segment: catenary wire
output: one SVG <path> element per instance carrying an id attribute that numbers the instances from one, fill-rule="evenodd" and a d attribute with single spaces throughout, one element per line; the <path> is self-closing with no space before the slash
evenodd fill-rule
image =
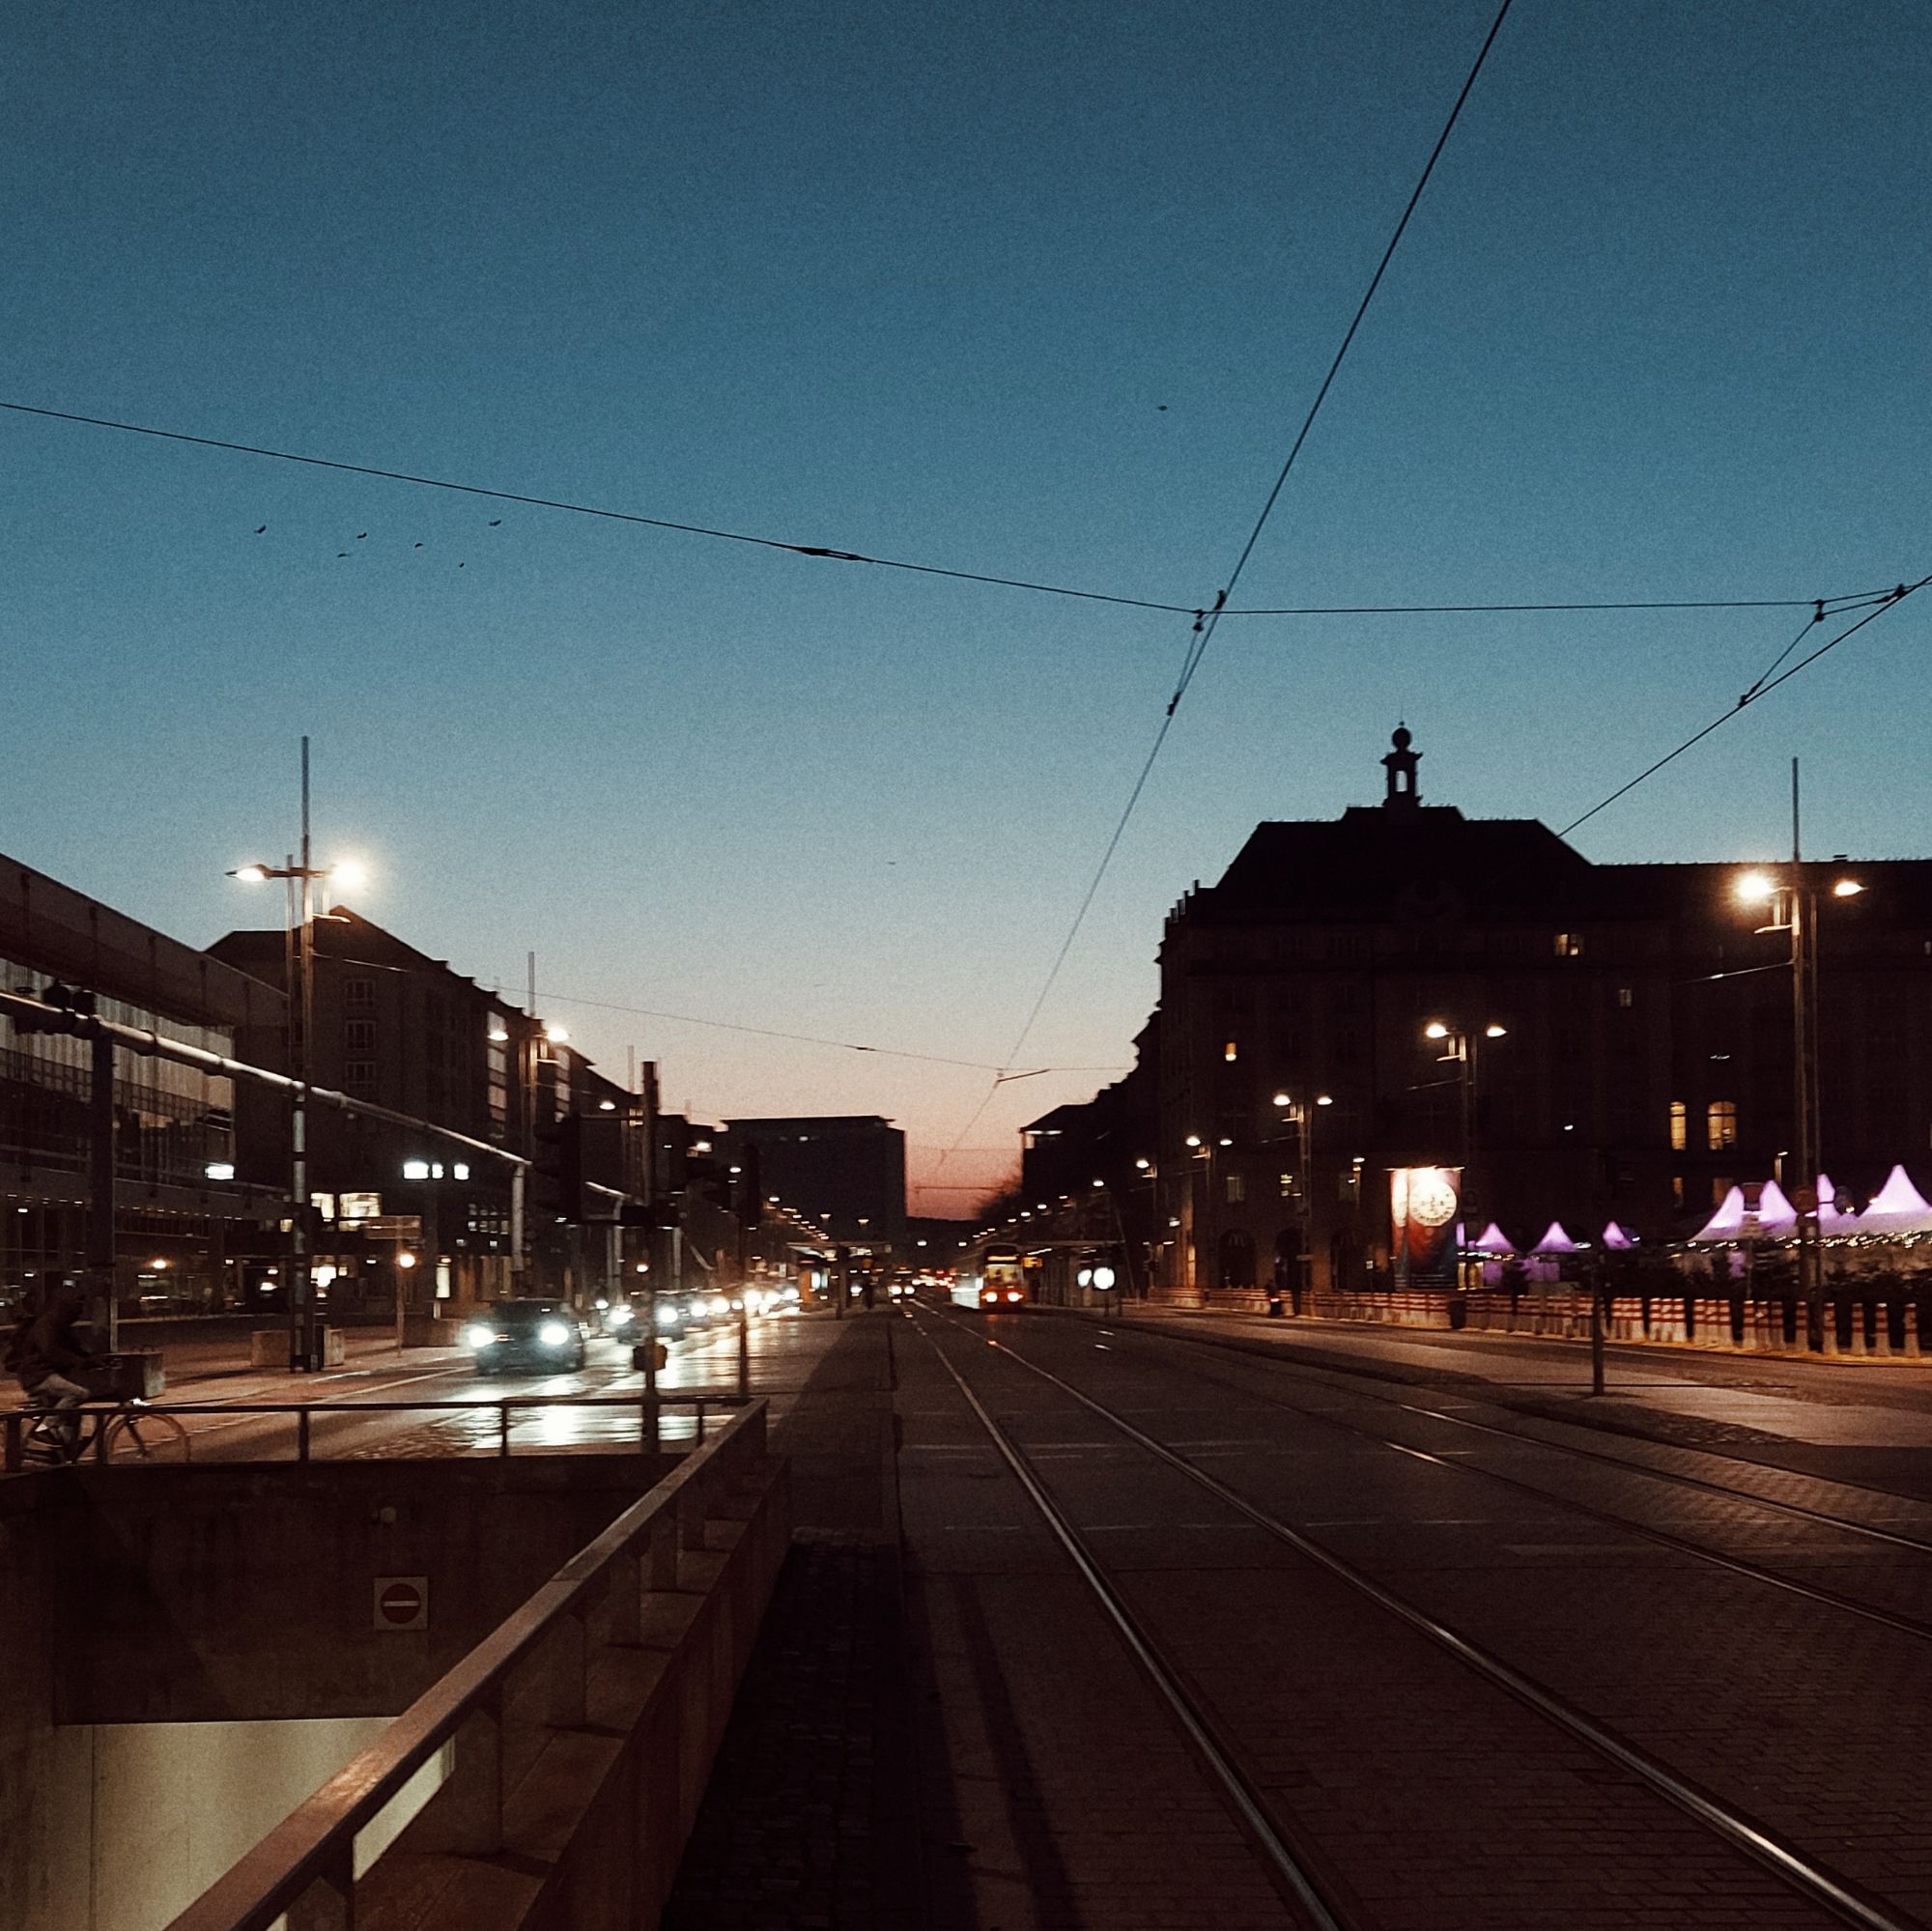
<path id="1" fill-rule="evenodd" d="M 1510 10 L 1513 0 L 1502 1 L 1364 293 L 1227 581 L 1208 611 L 1197 611 L 1190 643 L 1178 680 L 1147 757 L 1041 988 L 1009 1057 L 1016 1059 L 1053 988 L 1142 795 L 1167 737 L 1174 717 L 1210 643 L 1233 592 L 1253 554 L 1321 409 Z"/>
<path id="2" fill-rule="evenodd" d="M 542 996 L 544 1003 L 594 1008 L 714 1030 L 722 1030 L 834 1049 L 1002 1074 L 1005 1078 L 1037 1076 L 1004 1074 L 1004 1069 L 986 1063 L 838 1039 L 824 1036 L 810 1036 L 736 1022 L 729 1022 L 616 1002 L 585 998 L 554 992 L 546 988 Z M 1039 1067 L 1037 1072 L 1106 1072 L 1122 1070 L 1118 1066 Z"/>
<path id="3" fill-rule="evenodd" d="M 1932 581 L 1929 576 L 1910 584 L 1899 584 L 1857 621 L 1768 681 L 1763 679 L 1741 696 L 1735 704 L 1562 829 L 1558 835 L 1565 838 L 1635 788 L 1804 669 Z"/>
<path id="4" fill-rule="evenodd" d="M 848 562 L 1174 615 L 1206 615 L 1189 605 L 867 554 L 844 549 L 811 545 L 565 499 L 550 497 L 88 414 L 0 399 L 0 411 L 410 485 L 779 551 L 811 558 Z M 1303 617 L 1357 615 L 1557 613 L 1592 611 L 1804 608 L 1820 602 L 1810 597 L 1531 603 L 1222 609 L 1219 617 Z M 1827 608 L 1843 600 L 1827 596 Z"/>

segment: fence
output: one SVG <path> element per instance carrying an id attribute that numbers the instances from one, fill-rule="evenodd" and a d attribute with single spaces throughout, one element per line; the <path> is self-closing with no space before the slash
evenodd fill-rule
<path id="1" fill-rule="evenodd" d="M 1764 1352 L 1806 1352 L 1806 1307 L 1796 1295 L 1750 1296 L 1678 1292 L 1647 1293 L 1616 1292 L 1605 1297 L 1605 1332 L 1609 1340 L 1656 1342 Z M 1590 1332 L 1590 1293 L 1581 1288 L 1527 1288 L 1517 1293 L 1496 1288 L 1461 1292 L 1416 1290 L 1317 1295 L 1313 1312 L 1324 1318 L 1415 1326 L 1583 1338 Z M 1829 1288 L 1825 1297 L 1825 1352 L 1896 1358 L 1932 1358 L 1932 1292 L 1902 1290 L 1861 1292 Z"/>
<path id="2" fill-rule="evenodd" d="M 766 1408 L 762 1402 L 749 1407 L 630 1508 L 405 1712 L 371 1745 L 270 1832 L 172 1923 L 169 1931 L 268 1931 L 283 1914 L 300 1931 L 354 1931 L 358 1893 L 370 1881 L 356 1870 L 356 1838 L 447 1746 L 452 1749 L 447 1775 L 402 1843 L 412 1850 L 484 1858 L 505 1852 L 506 1730 L 526 1718 L 543 1733 L 583 1729 L 592 1665 L 599 1652 L 640 1645 L 650 1598 L 679 1589 L 679 1553 L 705 1549 L 707 1516 L 728 1512 L 731 1486 L 755 1474 L 766 1453 Z M 608 1885 L 621 1889 L 625 1874 L 612 1869 Z"/>
<path id="3" fill-rule="evenodd" d="M 511 1455 L 516 1420 L 555 1410 L 624 1410 L 638 1415 L 637 1448 L 652 1454 L 662 1448 L 664 1411 L 693 1411 L 693 1439 L 704 1442 L 708 1415 L 748 1406 L 750 1393 L 661 1391 L 656 1395 L 581 1396 L 514 1395 L 482 1400 L 422 1400 L 406 1402 L 232 1403 L 140 1403 L 130 1410 L 138 1415 L 170 1418 L 201 1416 L 237 1420 L 254 1416 L 290 1418 L 286 1456 L 269 1457 L 305 1462 L 318 1456 L 319 1425 L 381 1415 L 422 1414 L 494 1419 L 495 1454 Z M 43 1411 L 15 1406 L 0 1413 L 0 1469 L 13 1474 L 26 1465 L 26 1433 Z M 102 1423 L 129 1409 L 121 1405 L 89 1403 L 68 1412 Z M 87 1430 L 88 1456 L 102 1461 L 110 1460 L 110 1433 L 104 1425 Z M 187 1437 L 178 1459 L 192 1459 L 195 1432 L 183 1423 Z"/>

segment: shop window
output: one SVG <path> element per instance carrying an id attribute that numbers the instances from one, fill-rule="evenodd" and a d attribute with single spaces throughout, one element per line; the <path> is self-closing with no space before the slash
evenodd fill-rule
<path id="1" fill-rule="evenodd" d="M 1672 1150 L 1685 1150 L 1688 1146 L 1688 1107 L 1684 1101 L 1672 1101 L 1669 1106 L 1669 1144 Z"/>
<path id="2" fill-rule="evenodd" d="M 1737 1109 L 1734 1102 L 1727 1100 L 1714 1100 L 1707 1107 L 1707 1135 L 1709 1148 L 1714 1151 L 1733 1147 L 1737 1142 Z"/>

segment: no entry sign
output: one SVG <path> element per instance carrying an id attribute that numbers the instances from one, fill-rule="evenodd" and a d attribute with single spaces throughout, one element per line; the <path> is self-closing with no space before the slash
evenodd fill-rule
<path id="1" fill-rule="evenodd" d="M 374 1627 L 379 1631 L 421 1631 L 428 1627 L 428 1578 L 424 1576 L 378 1576 L 374 1582 Z"/>

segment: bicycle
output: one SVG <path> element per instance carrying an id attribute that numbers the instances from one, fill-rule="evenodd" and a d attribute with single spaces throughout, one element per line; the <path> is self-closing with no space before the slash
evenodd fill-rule
<path id="1" fill-rule="evenodd" d="M 31 1397 L 17 1412 L 27 1419 L 19 1434 L 19 1461 L 22 1465 L 68 1466 L 89 1459 L 107 1462 L 184 1462 L 191 1458 L 189 1432 L 179 1419 L 136 1399 L 61 1408 Z"/>

